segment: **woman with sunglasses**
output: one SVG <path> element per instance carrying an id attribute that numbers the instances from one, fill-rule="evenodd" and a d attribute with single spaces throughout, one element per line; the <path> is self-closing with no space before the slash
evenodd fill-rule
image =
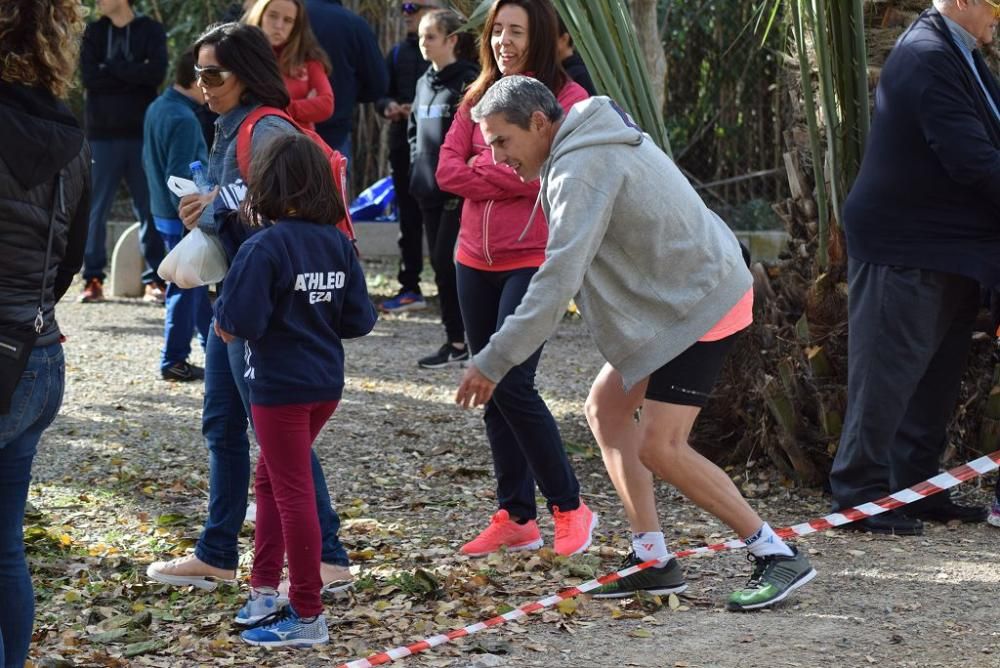
<path id="1" fill-rule="evenodd" d="M 247 190 L 236 159 L 236 137 L 245 118 L 260 105 L 286 109 L 290 101 L 269 42 L 259 27 L 230 23 L 213 27 L 200 37 L 194 47 L 197 55 L 196 76 L 210 109 L 220 115 L 216 122 L 216 138 L 209 156 L 208 175 L 217 186 L 208 194 L 182 197 L 178 214 L 187 229 L 200 227 L 209 234 L 219 234 L 232 257 L 239 242 L 250 235 L 237 213 Z M 234 580 L 238 563 L 238 536 L 245 517 L 250 470 L 248 437 L 249 394 L 244 375 L 244 342 L 238 338 L 227 346 L 210 327 L 206 348 L 205 387 L 202 428 L 210 454 L 210 492 L 208 517 L 193 554 L 165 562 L 154 562 L 146 571 L 150 577 L 160 582 L 176 585 L 191 585 L 211 591 L 217 586 L 215 580 Z M 314 452 L 312 456 L 312 480 L 302 483 L 315 485 L 317 509 L 323 538 L 321 576 L 326 592 L 350 587 L 349 559 L 337 536 L 340 521 L 332 507 L 322 469 Z M 253 127 L 251 150 L 256 155 L 271 139 L 298 132 L 290 123 L 274 116 L 263 116 Z"/>
<path id="2" fill-rule="evenodd" d="M 257 0 L 252 6 L 244 19 L 245 23 L 261 28 L 274 50 L 291 102 L 285 111 L 301 126 L 313 130 L 316 123 L 326 121 L 334 112 L 334 95 L 328 77 L 332 68 L 328 56 L 319 45 L 311 29 L 303 0 Z"/>
<path id="3" fill-rule="evenodd" d="M 441 190 L 465 198 L 461 218 L 456 261 L 459 302 L 472 355 L 478 353 L 520 302 L 532 277 L 543 261 L 548 228 L 537 202 L 539 195 L 539 180 L 523 183 L 511 166 L 495 164 L 478 125 L 471 120 L 470 109 L 496 80 L 511 74 L 531 74 L 554 93 L 565 110 L 588 96 L 584 90 L 569 79 L 559 64 L 557 53 L 557 13 L 549 0 L 497 0 L 490 8 L 480 38 L 480 75 L 470 86 L 442 146 L 436 175 Z M 467 555 L 478 556 L 501 550 L 537 550 L 543 543 L 536 521 L 535 481 L 555 519 L 555 551 L 566 556 L 588 548 L 598 519 L 580 499 L 578 482 L 567 457 L 555 420 L 535 387 L 535 372 L 542 348 L 504 377 L 485 407 L 484 419 L 497 479 L 498 509 L 487 528 L 460 550 Z"/>

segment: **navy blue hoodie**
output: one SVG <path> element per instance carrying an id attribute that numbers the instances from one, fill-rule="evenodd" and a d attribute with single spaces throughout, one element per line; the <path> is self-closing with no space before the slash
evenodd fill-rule
<path id="1" fill-rule="evenodd" d="M 82 41 L 81 58 L 81 76 L 86 92 L 85 116 L 87 137 L 91 139 L 112 139 L 121 138 L 142 139 L 144 114 L 148 106 L 156 99 L 159 87 L 167 73 L 168 59 L 166 33 L 163 25 L 148 17 L 137 14 L 131 22 L 119 29 L 106 16 L 88 24 Z"/>
<path id="2" fill-rule="evenodd" d="M 364 274 L 349 240 L 332 225 L 322 225 L 300 220 L 285 219 L 255 234 L 242 244 L 226 276 L 225 290 L 215 303 L 215 315 L 220 329 L 247 340 L 247 377 L 251 403 L 257 405 L 282 405 L 340 400 L 344 384 L 344 352 L 341 340 L 363 336 L 371 331 L 377 319 L 376 311 L 368 296 Z"/>

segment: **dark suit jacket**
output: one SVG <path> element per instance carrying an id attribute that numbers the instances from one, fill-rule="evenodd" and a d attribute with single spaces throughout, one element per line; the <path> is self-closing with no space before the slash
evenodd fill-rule
<path id="1" fill-rule="evenodd" d="M 318 41 L 330 58 L 332 65 L 330 80 L 336 102 L 334 112 L 330 119 L 317 124 L 316 130 L 331 147 L 337 148 L 351 132 L 353 114 L 356 104 L 373 102 L 385 95 L 387 84 L 387 75 L 378 42 L 370 26 L 363 18 L 343 7 L 340 0 L 307 0 L 306 7 L 312 29 Z"/>
<path id="2" fill-rule="evenodd" d="M 983 90 L 955 42 L 943 17 L 934 9 L 925 11 L 899 40 L 885 63 L 877 90 L 872 128 L 860 171 L 843 208 L 849 256 L 876 264 L 918 268 L 970 276 L 988 287 L 1000 286 L 1000 122 L 990 107 Z M 980 56 L 976 61 L 980 73 L 994 100 L 1000 107 L 1000 87 Z"/>

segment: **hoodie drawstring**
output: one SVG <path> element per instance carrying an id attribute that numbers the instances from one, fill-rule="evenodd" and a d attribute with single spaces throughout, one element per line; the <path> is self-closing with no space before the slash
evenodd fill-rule
<path id="1" fill-rule="evenodd" d="M 518 242 L 523 241 L 526 235 L 532 226 L 541 202 L 542 194 L 541 188 L 540 188 L 526 226 L 518 238 Z"/>

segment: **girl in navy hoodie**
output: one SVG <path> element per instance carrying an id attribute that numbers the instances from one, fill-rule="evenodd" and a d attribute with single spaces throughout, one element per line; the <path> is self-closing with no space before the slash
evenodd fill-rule
<path id="1" fill-rule="evenodd" d="M 329 640 L 320 597 L 320 529 L 316 512 L 310 460 L 312 443 L 339 403 L 344 383 L 344 339 L 364 336 L 373 328 L 377 314 L 368 296 L 365 278 L 350 241 L 334 226 L 345 214 L 343 203 L 329 186 L 332 177 L 326 157 L 308 137 L 298 134 L 278 136 L 254 159 L 242 213 L 251 225 L 274 222 L 242 244 L 226 277 L 226 289 L 215 305 L 215 332 L 226 342 L 233 337 L 246 339 L 246 374 L 255 429 L 261 452 L 256 471 L 257 519 L 250 599 L 236 618 L 263 620 L 241 634 L 249 644 L 269 646 L 312 645 Z M 278 607 L 277 590 L 286 553 L 289 567 L 289 605 L 272 616 L 263 617 Z"/>
<path id="2" fill-rule="evenodd" d="M 462 202 L 461 197 L 440 191 L 435 175 L 440 150 L 467 87 L 479 74 L 479 67 L 474 61 L 474 40 L 471 34 L 459 31 L 465 22 L 455 11 L 440 8 L 423 16 L 418 31 L 420 52 L 432 64 L 417 82 L 408 128 L 410 151 L 410 191 L 419 204 L 438 291 L 442 322 L 445 327 L 447 340 L 436 352 L 417 361 L 420 367 L 432 369 L 463 363 L 469 358 L 457 292 L 454 257 L 455 245 L 458 237 Z"/>

